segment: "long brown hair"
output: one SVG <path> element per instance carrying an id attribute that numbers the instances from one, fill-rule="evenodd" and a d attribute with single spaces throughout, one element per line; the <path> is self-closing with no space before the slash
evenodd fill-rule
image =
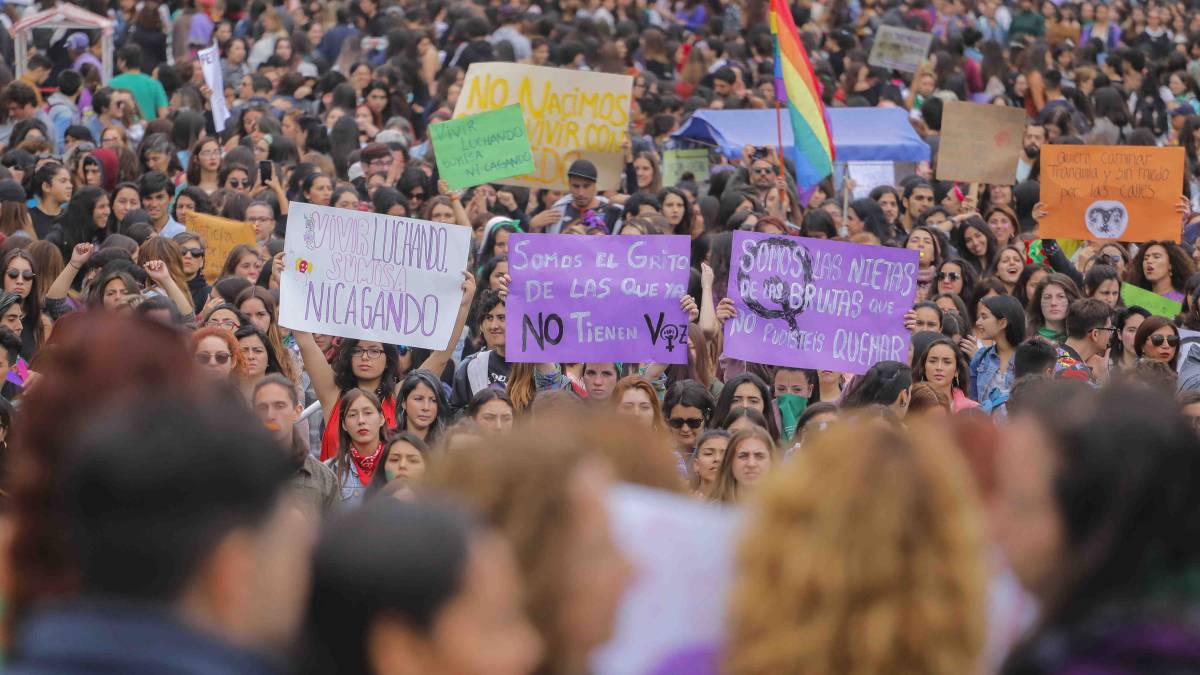
<path id="1" fill-rule="evenodd" d="M 977 671 L 986 631 L 986 548 L 981 517 L 967 469 L 951 442 L 932 428 L 909 432 L 881 422 L 834 427 L 806 445 L 802 456 L 779 468 L 754 495 L 739 545 L 728 612 L 729 642 L 723 670 L 730 675 L 855 673 L 861 675 L 920 673 L 927 675 L 958 675 Z"/>
<path id="2" fill-rule="evenodd" d="M 234 303 L 240 311 L 244 303 L 251 298 L 256 298 L 262 302 L 270 317 L 270 322 L 267 334 L 269 342 L 268 347 L 273 350 L 280 367 L 280 372 L 295 383 L 300 383 L 300 375 L 291 351 L 284 347 L 278 322 L 278 305 L 272 292 L 259 286 L 250 286 L 241 292 L 237 297 Z"/>
<path id="3" fill-rule="evenodd" d="M 187 301 L 188 306 L 191 307 L 192 301 L 191 295 L 188 290 L 187 280 L 183 270 L 182 255 L 180 247 L 173 239 L 166 237 L 152 237 L 140 245 L 138 253 L 138 262 L 144 265 L 147 261 L 161 261 L 165 264 L 170 275 L 175 284 Z"/>
<path id="4" fill-rule="evenodd" d="M 733 465 L 737 447 L 742 443 L 751 439 L 757 439 L 765 443 L 772 458 L 772 469 L 775 469 L 780 460 L 776 443 L 767 430 L 757 425 L 753 425 L 734 434 L 730 439 L 723 456 L 711 497 L 713 501 L 730 503 L 739 501 L 737 478 L 733 475 Z"/>
<path id="5" fill-rule="evenodd" d="M 348 390 L 339 398 L 340 422 L 337 430 L 338 444 L 337 453 L 334 458 L 332 467 L 339 480 L 345 481 L 351 466 L 350 452 L 352 445 L 352 439 L 345 429 L 346 413 L 350 407 L 360 398 L 366 398 L 373 406 L 380 417 L 381 423 L 378 440 L 382 443 L 387 432 L 387 424 L 385 415 L 378 397 L 373 393 L 359 387 L 355 387 Z"/>

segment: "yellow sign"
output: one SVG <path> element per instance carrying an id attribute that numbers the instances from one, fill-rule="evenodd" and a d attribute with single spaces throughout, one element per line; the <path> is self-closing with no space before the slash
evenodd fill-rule
<path id="1" fill-rule="evenodd" d="M 213 283 L 218 277 L 226 259 L 233 248 L 241 244 L 256 245 L 255 232 L 252 224 L 195 212 L 185 214 L 184 224 L 188 230 L 200 235 L 206 243 L 204 275 L 208 283 Z"/>
<path id="2" fill-rule="evenodd" d="M 536 166 L 535 172 L 499 181 L 506 184 L 566 191 L 569 187 L 566 173 L 571 163 L 580 157 L 592 161 L 597 167 L 599 191 L 617 189 L 624 167 L 622 146 L 629 126 L 632 77 L 628 76 L 507 63 L 491 62 L 471 64 L 454 113 L 455 118 L 499 109 L 512 104 L 520 104 L 523 113 Z"/>

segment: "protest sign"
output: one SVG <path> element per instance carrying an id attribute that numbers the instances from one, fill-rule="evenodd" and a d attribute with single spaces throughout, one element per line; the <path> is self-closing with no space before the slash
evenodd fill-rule
<path id="1" fill-rule="evenodd" d="M 290 329 L 438 350 L 447 348 L 462 298 L 461 286 L 470 246 L 471 230 L 462 226 L 292 202 L 289 206 L 283 275 L 281 281 L 280 324 Z"/>
<path id="2" fill-rule="evenodd" d="M 535 170 L 532 151 L 520 106 L 512 105 L 493 111 L 485 112 L 431 125 L 428 129 L 434 148 L 439 176 L 446 180 L 452 189 L 461 189 L 512 177 Z"/>
<path id="3" fill-rule="evenodd" d="M 931 34 L 888 25 L 881 25 L 876 33 L 868 61 L 869 65 L 909 72 L 915 72 L 924 60 L 928 52 L 933 38 Z"/>
<path id="4" fill-rule="evenodd" d="M 250 223 L 222 218 L 193 211 L 185 214 L 183 223 L 187 229 L 198 234 L 205 240 L 205 258 L 204 275 L 209 284 L 216 281 L 229 254 L 236 246 L 243 244 L 256 246 L 255 229 Z"/>
<path id="5" fill-rule="evenodd" d="M 612 639 L 593 657 L 591 671 L 597 675 L 648 675 L 661 672 L 715 672 L 714 668 L 702 666 L 714 663 L 725 632 L 726 595 L 732 581 L 737 529 L 742 517 L 739 511 L 644 487 L 621 484 L 611 491 L 607 502 L 615 541 L 634 568 L 634 584 L 628 589 L 620 607 Z M 703 592 L 697 592 L 697 580 L 702 580 Z"/>
<path id="6" fill-rule="evenodd" d="M 1176 210 L 1182 195 L 1184 164 L 1184 149 L 1179 147 L 1043 145 L 1041 155 L 1040 198 L 1049 214 L 1039 220 L 1039 235 L 1046 238 L 1081 239 L 1103 239 L 1137 242 L 1156 240 L 1181 241 L 1181 216 Z"/>
<path id="7" fill-rule="evenodd" d="M 937 161 L 937 179 L 944 180 L 1001 185 L 1013 185 L 1016 181 L 1016 173 L 1019 157 L 1023 150 L 1023 141 L 1026 113 L 1020 108 L 953 101 L 945 103 Z"/>
<path id="8" fill-rule="evenodd" d="M 519 104 L 524 114 L 536 168 L 533 172 L 500 181 L 506 184 L 566 191 L 569 187 L 566 173 L 573 160 L 584 158 L 592 161 L 598 169 L 598 190 L 617 190 L 624 167 L 623 145 L 629 121 L 632 80 L 630 76 L 497 62 L 473 63 L 469 68 L 454 113 L 458 117 Z"/>
<path id="9" fill-rule="evenodd" d="M 1140 306 L 1152 314 L 1172 319 L 1182 311 L 1182 304 L 1148 290 L 1123 282 L 1121 286 L 1121 298 L 1125 307 Z"/>
<path id="10" fill-rule="evenodd" d="M 508 266 L 511 278 L 506 308 L 507 360 L 511 362 L 577 362 L 603 360 L 629 362 L 688 363 L 687 332 L 688 319 L 679 304 L 686 291 L 690 272 L 690 237 L 670 235 L 586 237 L 588 236 L 514 233 L 509 240 Z"/>
<path id="11" fill-rule="evenodd" d="M 662 174 L 662 184 L 665 188 L 674 186 L 682 179 L 682 175 L 686 172 L 691 172 L 697 182 L 704 182 L 709 178 L 710 166 L 708 149 L 688 149 L 668 150 L 663 153 Z"/>
<path id="12" fill-rule="evenodd" d="M 211 91 L 210 104 L 215 132 L 222 133 L 225 129 L 226 122 L 232 115 L 228 109 L 225 97 L 223 79 L 223 74 L 218 45 L 215 45 L 197 52 L 197 57 L 201 64 L 202 73 L 205 84 Z"/>
<path id="13" fill-rule="evenodd" d="M 734 233 L 728 292 L 739 314 L 725 324 L 725 356 L 772 365 L 862 373 L 879 360 L 907 361 L 910 333 L 904 328 L 903 315 L 910 309 L 915 294 L 918 253 L 913 250 L 739 231 Z"/>
<path id="14" fill-rule="evenodd" d="M 885 185 L 891 186 L 896 184 L 896 172 L 895 162 L 887 161 L 856 161 L 846 163 L 846 171 L 849 178 L 853 183 L 852 195 L 854 199 L 867 198 L 872 190 L 878 186 Z M 837 175 L 841 172 L 835 171 L 833 175 Z"/>

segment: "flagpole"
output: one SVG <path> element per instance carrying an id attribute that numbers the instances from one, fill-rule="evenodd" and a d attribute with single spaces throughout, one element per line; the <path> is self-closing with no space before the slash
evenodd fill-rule
<path id="1" fill-rule="evenodd" d="M 779 166 L 780 176 L 786 177 L 786 170 L 783 160 L 784 156 L 783 152 L 782 137 L 781 106 L 777 95 L 775 105 L 777 116 L 777 151 L 778 149 L 777 161 Z"/>

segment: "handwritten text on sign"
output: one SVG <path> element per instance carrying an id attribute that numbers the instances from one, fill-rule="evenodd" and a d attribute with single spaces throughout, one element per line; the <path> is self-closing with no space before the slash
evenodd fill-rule
<path id="1" fill-rule="evenodd" d="M 1106 239 L 1134 242 L 1157 240 L 1179 241 L 1181 235 L 1180 216 L 1175 210 L 1182 194 L 1185 157 L 1183 147 L 1098 146 L 1046 145 L 1041 152 L 1041 199 L 1049 214 L 1039 222 L 1041 236 L 1049 238 Z"/>
<path id="2" fill-rule="evenodd" d="M 470 229 L 459 226 L 292 202 L 289 206 L 281 296 L 280 324 L 292 329 L 432 349 L 444 349 L 449 342 L 462 296 L 461 286 L 470 244 Z"/>
<path id="3" fill-rule="evenodd" d="M 903 316 L 910 308 L 916 290 L 917 251 L 806 238 L 738 231 L 734 235 L 728 294 L 735 302 L 739 315 L 727 322 L 725 353 L 734 358 L 766 364 L 861 373 L 880 360 L 907 361 L 909 334 L 903 326 Z"/>
<path id="4" fill-rule="evenodd" d="M 535 172 L 501 181 L 508 184 L 537 188 L 569 190 L 566 173 L 572 161 L 582 158 L 590 159 L 598 169 L 598 190 L 616 190 L 624 167 L 622 146 L 629 122 L 632 77 L 619 75 L 506 63 L 473 63 L 468 70 L 454 113 L 458 117 L 519 104 L 524 114 L 536 166 Z"/>
<path id="5" fill-rule="evenodd" d="M 460 189 L 535 171 L 535 165 L 520 106 L 512 105 L 504 108 L 431 125 L 428 131 L 433 143 L 439 175 L 446 180 L 452 189 Z"/>
<path id="6" fill-rule="evenodd" d="M 679 304 L 686 291 L 690 270 L 690 239 L 685 236 L 587 236 L 516 233 L 510 237 L 508 261 L 511 278 L 507 307 L 507 360 L 514 362 L 552 362 L 616 361 L 670 363 L 688 362 L 687 334 L 688 319 Z"/>

